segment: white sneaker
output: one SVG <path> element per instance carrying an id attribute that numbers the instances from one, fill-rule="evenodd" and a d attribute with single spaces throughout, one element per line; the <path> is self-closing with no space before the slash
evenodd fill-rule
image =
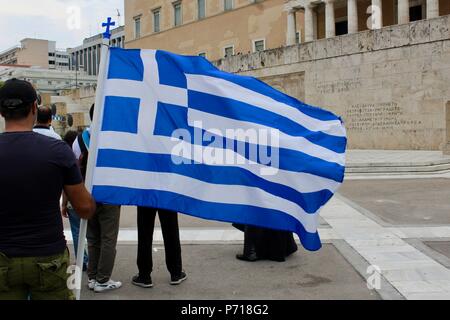
<path id="1" fill-rule="evenodd" d="M 96 280 L 94 279 L 89 279 L 88 282 L 88 287 L 90 290 L 94 290 L 95 284 L 96 284 Z"/>
<path id="2" fill-rule="evenodd" d="M 110 279 L 109 281 L 105 283 L 101 283 L 97 282 L 95 284 L 94 291 L 97 293 L 103 292 L 105 291 L 117 289 L 121 287 L 122 285 L 123 284 L 119 281 L 114 281 Z"/>

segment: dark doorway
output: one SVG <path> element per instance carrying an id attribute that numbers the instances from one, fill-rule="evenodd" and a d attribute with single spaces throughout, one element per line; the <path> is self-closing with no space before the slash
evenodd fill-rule
<path id="1" fill-rule="evenodd" d="M 342 21 L 340 22 L 336 22 L 335 24 L 336 36 L 343 35 L 348 33 L 348 21 Z"/>
<path id="2" fill-rule="evenodd" d="M 418 5 L 416 6 L 410 7 L 409 11 L 410 17 L 410 21 L 415 21 L 422 20 L 422 5 Z"/>

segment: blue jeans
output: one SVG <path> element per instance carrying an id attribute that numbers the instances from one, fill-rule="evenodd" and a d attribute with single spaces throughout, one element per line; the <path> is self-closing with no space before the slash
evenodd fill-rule
<path id="1" fill-rule="evenodd" d="M 74 247 L 75 256 L 77 256 L 78 244 L 79 237 L 80 223 L 80 218 L 77 214 L 74 209 L 67 209 L 68 213 L 69 219 L 72 235 Z M 86 250 L 84 252 L 84 256 L 83 269 L 86 269 L 88 264 L 88 256 Z"/>

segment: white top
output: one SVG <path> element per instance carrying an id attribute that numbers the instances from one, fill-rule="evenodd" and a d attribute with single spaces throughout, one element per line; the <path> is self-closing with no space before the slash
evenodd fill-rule
<path id="1" fill-rule="evenodd" d="M 79 142 L 78 135 L 74 142 L 72 146 L 72 150 L 74 153 L 77 160 L 79 160 L 82 154 L 81 148 Z M 90 128 L 87 128 L 87 131 L 90 132 Z"/>
<path id="2" fill-rule="evenodd" d="M 79 160 L 82 154 L 80 146 L 78 141 L 78 137 L 74 142 L 72 146 L 72 150 L 74 153 L 77 160 Z"/>
<path id="3" fill-rule="evenodd" d="M 47 129 L 45 128 L 34 128 L 33 131 L 34 132 L 50 137 L 58 140 L 62 140 L 61 136 L 54 131 L 51 127 Z"/>

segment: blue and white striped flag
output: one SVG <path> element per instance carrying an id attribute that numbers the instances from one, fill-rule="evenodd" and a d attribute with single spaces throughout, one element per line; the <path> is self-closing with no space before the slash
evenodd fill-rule
<path id="1" fill-rule="evenodd" d="M 340 118 L 328 111 L 307 105 L 276 90 L 255 78 L 235 75 L 220 71 L 202 57 L 182 56 L 163 51 L 111 48 L 108 57 L 107 70 L 103 78 L 102 105 L 99 111 L 99 121 L 92 131 L 97 143 L 95 167 L 93 173 L 93 195 L 98 202 L 115 204 L 145 206 L 168 209 L 202 218 L 296 232 L 307 250 L 319 250 L 321 244 L 317 229 L 319 211 L 333 195 L 343 181 L 345 166 L 346 132 Z"/>

